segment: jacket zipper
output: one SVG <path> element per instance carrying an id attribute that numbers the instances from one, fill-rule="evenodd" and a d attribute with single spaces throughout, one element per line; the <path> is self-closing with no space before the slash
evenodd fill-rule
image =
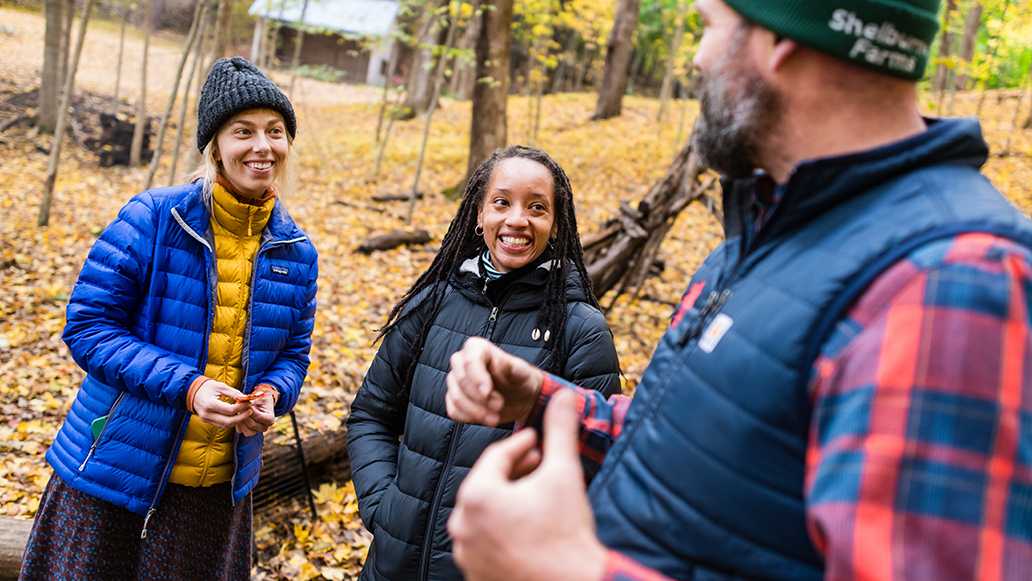
<path id="1" fill-rule="evenodd" d="M 171 454 L 166 462 L 158 489 L 155 494 L 145 516 L 140 538 L 142 540 L 147 538 L 147 529 L 151 518 L 156 511 L 158 501 L 167 486 L 167 481 L 172 467 L 177 456 L 183 433 L 189 421 L 189 415 L 185 415 L 181 423 L 175 439 L 176 443 Z"/>
<path id="2" fill-rule="evenodd" d="M 697 319 L 685 334 L 681 336 L 677 343 L 679 347 L 683 347 L 690 341 L 699 337 L 734 293 L 730 289 L 740 278 L 744 265 L 756 247 L 759 240 L 774 220 L 774 215 L 770 216 L 759 230 L 755 230 L 754 216 L 748 214 L 738 218 L 744 224 L 739 245 L 739 254 L 735 263 L 729 270 L 725 268 L 719 273 L 717 281 L 717 288 L 710 292 Z M 779 204 L 774 210 L 776 215 L 781 206 Z"/>
<path id="3" fill-rule="evenodd" d="M 457 423 L 450 437 L 448 453 L 439 475 L 428 517 L 421 561 L 419 579 L 424 580 L 429 578 L 428 566 L 432 542 L 432 535 L 437 513 L 440 507 L 441 496 L 445 479 L 445 472 L 452 463 L 454 453 L 459 441 L 459 437 L 465 424 Z M 493 305 L 483 335 L 486 339 L 491 340 L 494 329 L 500 309 L 500 305 Z M 486 293 L 487 281 L 485 281 L 483 293 Z"/>
<path id="4" fill-rule="evenodd" d="M 242 365 L 243 373 L 241 389 L 247 390 L 249 370 L 249 349 L 251 338 L 253 305 L 256 281 L 259 270 L 261 255 L 272 247 L 303 241 L 306 237 L 300 237 L 287 240 L 268 241 L 261 246 L 256 253 L 251 276 L 251 284 L 248 298 L 247 319 L 244 338 L 242 357 Z M 230 497 L 232 506 L 236 506 L 235 496 L 236 480 L 238 466 L 237 451 L 239 440 L 239 432 L 234 432 L 233 449 L 233 472 L 231 478 Z"/>
<path id="5" fill-rule="evenodd" d="M 209 313 L 201 353 L 198 360 L 199 368 L 203 369 L 206 364 L 209 341 L 214 319 L 215 309 L 217 278 L 214 261 L 214 250 L 212 244 L 189 226 L 174 207 L 170 212 L 185 232 L 200 243 L 209 252 L 206 256 L 206 263 L 208 278 L 209 302 Z M 140 540 L 147 539 L 147 530 L 150 520 L 157 509 L 157 504 L 167 485 L 167 480 L 181 445 L 183 434 L 189 422 L 189 414 L 185 414 L 179 426 L 170 455 L 166 462 L 158 488 L 146 513 L 140 536 Z"/>
<path id="6" fill-rule="evenodd" d="M 710 292 L 696 320 L 680 339 L 678 343 L 682 347 L 688 342 L 700 336 L 710 322 L 716 315 L 731 296 L 733 294 L 729 287 L 721 290 L 714 290 Z M 732 279 L 727 286 L 731 287 Z"/>
<path id="7" fill-rule="evenodd" d="M 103 435 L 106 430 L 115 411 L 126 394 L 126 391 L 121 391 L 114 401 L 107 414 L 108 417 L 101 431 L 94 440 L 86 456 L 78 468 L 80 472 L 84 470 L 88 462 L 91 458 L 99 444 Z"/>

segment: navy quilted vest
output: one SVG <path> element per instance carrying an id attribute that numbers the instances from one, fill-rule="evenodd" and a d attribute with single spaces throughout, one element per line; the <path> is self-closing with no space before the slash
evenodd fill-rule
<path id="1" fill-rule="evenodd" d="M 725 198 L 728 238 L 699 269 L 691 285 L 704 284 L 700 299 L 662 339 L 636 393 L 622 432 L 589 491 L 602 543 L 676 579 L 764 578 L 815 579 L 822 577 L 823 562 L 807 535 L 803 491 L 810 409 L 808 387 L 812 365 L 832 327 L 878 274 L 923 244 L 962 232 L 980 231 L 1000 234 L 1032 247 L 1032 225 L 996 191 L 978 171 L 988 155 L 977 122 L 969 120 L 931 121 L 928 131 L 898 143 L 862 153 L 801 164 L 781 188 L 781 201 L 764 227 L 755 234 L 751 227 L 752 183 L 730 189 Z"/>

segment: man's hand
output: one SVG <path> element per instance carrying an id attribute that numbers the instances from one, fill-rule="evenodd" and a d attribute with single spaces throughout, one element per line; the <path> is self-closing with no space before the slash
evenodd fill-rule
<path id="1" fill-rule="evenodd" d="M 526 428 L 489 447 L 477 462 L 460 488 L 456 506 L 448 522 L 448 529 L 453 539 L 454 559 L 468 579 L 475 581 L 516 579 L 532 581 L 561 579 L 571 581 L 598 581 L 604 573 L 606 550 L 597 540 L 578 458 L 577 437 L 580 421 L 573 394 L 562 392 L 554 395 L 545 415 L 543 457 L 536 447 L 536 433 Z"/>
<path id="2" fill-rule="evenodd" d="M 225 428 L 232 428 L 249 418 L 252 414 L 251 407 L 248 402 L 234 403 L 227 403 L 227 401 L 235 401 L 245 395 L 241 392 L 221 382 L 209 379 L 198 388 L 193 400 L 193 409 L 195 414 L 208 423 Z"/>
<path id="3" fill-rule="evenodd" d="M 509 354 L 482 338 L 474 337 L 467 340 L 461 350 L 451 356 L 451 369 L 447 376 L 446 406 L 449 417 L 455 421 L 493 426 L 514 421 L 525 421 L 533 408 L 543 382 L 543 372 L 525 361 Z"/>

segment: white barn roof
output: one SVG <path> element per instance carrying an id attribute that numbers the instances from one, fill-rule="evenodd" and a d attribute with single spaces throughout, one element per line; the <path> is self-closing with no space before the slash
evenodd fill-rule
<path id="1" fill-rule="evenodd" d="M 326 29 L 341 34 L 382 37 L 388 34 L 398 11 L 399 3 L 393 0 L 309 0 L 304 24 L 309 27 Z M 256 17 L 262 17 L 293 25 L 300 19 L 304 0 L 255 0 L 249 10 L 249 14 Z"/>

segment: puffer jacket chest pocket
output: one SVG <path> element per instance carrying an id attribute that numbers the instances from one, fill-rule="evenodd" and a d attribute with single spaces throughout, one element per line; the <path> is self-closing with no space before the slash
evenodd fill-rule
<path id="1" fill-rule="evenodd" d="M 277 350 L 283 348 L 289 339 L 291 331 L 306 308 L 306 292 L 311 275 L 310 266 L 286 259 L 274 249 L 255 258 L 254 282 L 252 292 L 252 312 L 253 324 L 269 330 L 276 330 L 273 344 L 265 346 Z"/>

